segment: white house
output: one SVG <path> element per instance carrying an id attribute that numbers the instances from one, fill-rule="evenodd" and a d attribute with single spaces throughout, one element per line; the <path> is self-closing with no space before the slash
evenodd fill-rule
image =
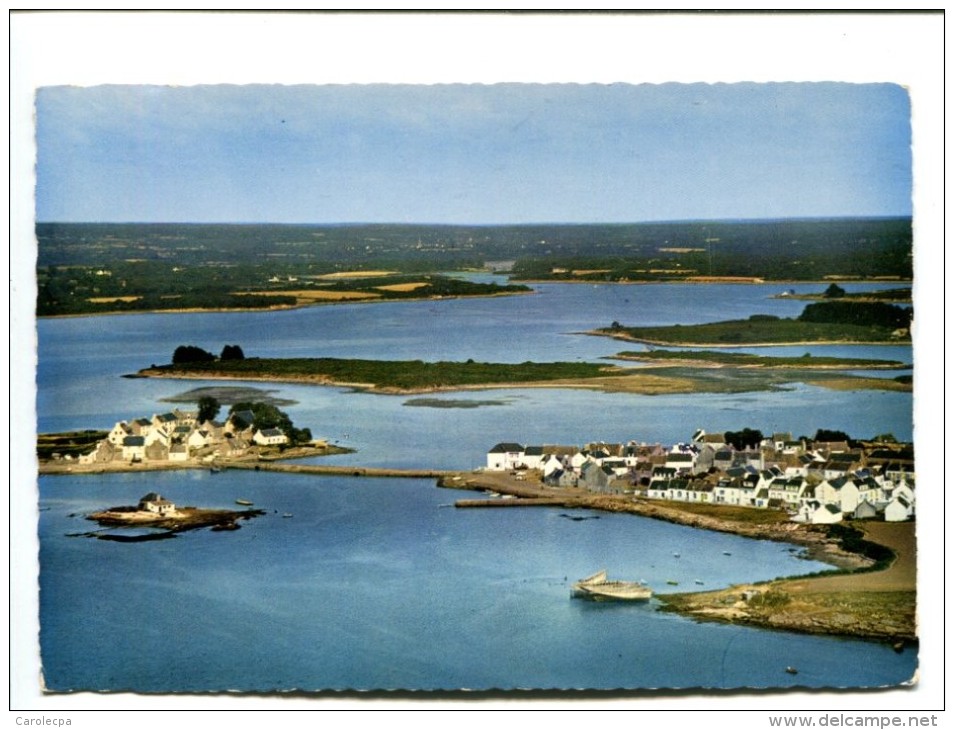
<path id="1" fill-rule="evenodd" d="M 822 504 L 816 500 L 812 500 L 802 505 L 799 510 L 797 515 L 792 518 L 793 521 L 810 523 L 811 524 L 832 524 L 842 521 L 842 513 L 837 507 L 831 504 Z"/>
<path id="2" fill-rule="evenodd" d="M 488 470 L 502 471 L 514 469 L 521 465 L 526 447 L 522 445 L 510 442 L 502 442 L 494 446 L 487 454 L 487 466 Z"/>
<path id="3" fill-rule="evenodd" d="M 906 494 L 899 494 L 894 496 L 885 508 L 885 521 L 892 522 L 906 521 L 914 516 L 914 502 L 908 500 Z"/>
<path id="4" fill-rule="evenodd" d="M 154 427 L 146 432 L 145 436 L 143 436 L 145 446 L 150 446 L 155 443 L 160 443 L 163 447 L 168 448 L 171 444 L 171 435 L 164 427 Z"/>
<path id="5" fill-rule="evenodd" d="M 557 472 L 562 472 L 564 469 L 562 462 L 555 454 L 548 454 L 543 460 L 540 466 L 544 478 L 546 478 Z"/>
<path id="6" fill-rule="evenodd" d="M 545 455 L 543 446 L 528 446 L 525 447 L 522 465 L 529 469 L 540 469 L 542 465 Z"/>
<path id="7" fill-rule="evenodd" d="M 145 456 L 145 439 L 140 436 L 128 436 L 123 440 L 122 447 L 122 459 L 132 461 L 141 461 Z"/>
<path id="8" fill-rule="evenodd" d="M 157 493 L 151 491 L 140 499 L 138 507 L 140 511 L 146 511 L 162 515 L 175 512 L 175 504 L 167 500 Z"/>
<path id="9" fill-rule="evenodd" d="M 177 425 L 176 418 L 173 413 L 165 413 L 163 414 L 154 414 L 152 418 L 152 423 L 153 429 L 160 430 L 170 435 Z"/>
<path id="10" fill-rule="evenodd" d="M 815 498 L 823 503 L 837 505 L 842 512 L 853 513 L 857 507 L 860 500 L 859 491 L 853 480 L 846 476 L 830 480 L 826 479 L 815 487 Z"/>
<path id="11" fill-rule="evenodd" d="M 675 469 L 679 472 L 685 472 L 690 473 L 693 471 L 695 463 L 695 453 L 687 450 L 685 451 L 674 451 L 666 455 L 666 459 L 665 466 L 669 468 Z"/>
<path id="12" fill-rule="evenodd" d="M 198 449 L 206 447 L 210 442 L 210 438 L 208 432 L 204 430 L 196 429 L 190 433 L 186 442 L 187 445 L 191 448 Z"/>
<path id="13" fill-rule="evenodd" d="M 125 438 L 129 436 L 134 435 L 129 425 L 124 420 L 116 423 L 107 436 L 107 440 L 114 445 L 118 446 L 122 444 Z"/>
<path id="14" fill-rule="evenodd" d="M 279 428 L 270 428 L 266 429 L 260 429 L 256 431 L 253 437 L 253 442 L 259 445 L 266 446 L 273 446 L 286 444 L 288 440 L 284 433 Z"/>

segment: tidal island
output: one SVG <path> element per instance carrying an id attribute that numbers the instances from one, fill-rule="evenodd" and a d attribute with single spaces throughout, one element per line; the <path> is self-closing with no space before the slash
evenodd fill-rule
<path id="1" fill-rule="evenodd" d="M 135 377 L 283 382 L 342 387 L 384 394 L 399 395 L 508 388 L 578 388 L 649 395 L 687 393 L 734 393 L 775 390 L 799 381 L 833 389 L 911 390 L 910 376 L 903 375 L 896 379 L 864 377 L 844 371 L 860 367 L 871 369 L 911 367 L 895 361 L 819 358 L 759 359 L 754 356 L 731 358 L 717 362 L 714 354 L 699 359 L 688 354 L 671 361 L 651 354 L 619 353 L 617 360 L 654 360 L 650 366 L 635 367 L 587 362 L 543 362 L 503 363 L 402 360 L 376 360 L 329 358 L 218 358 L 208 353 L 200 357 L 191 351 L 202 349 L 189 346 L 189 353 L 165 365 L 153 365 L 137 372 Z M 722 366 L 715 373 L 713 364 Z"/>
<path id="2" fill-rule="evenodd" d="M 909 344 L 911 340 L 910 330 L 913 317 L 912 308 L 881 302 L 835 300 L 808 304 L 797 318 L 786 318 L 765 314 L 755 314 L 744 320 L 731 320 L 700 324 L 636 327 L 614 322 L 607 328 L 600 328 L 587 333 L 653 345 L 719 347 L 794 345 L 815 344 Z"/>
<path id="3" fill-rule="evenodd" d="M 263 515 L 265 511 L 256 509 L 233 510 L 200 508 L 192 506 L 180 506 L 154 492 L 142 496 L 137 505 L 111 507 L 88 515 L 87 519 L 97 522 L 105 530 L 82 533 L 72 535 L 122 542 L 140 542 L 173 537 L 178 533 L 207 527 L 214 531 L 232 531 L 240 528 L 239 521 Z M 113 532 L 117 528 L 147 528 L 143 531 L 127 532 Z"/>

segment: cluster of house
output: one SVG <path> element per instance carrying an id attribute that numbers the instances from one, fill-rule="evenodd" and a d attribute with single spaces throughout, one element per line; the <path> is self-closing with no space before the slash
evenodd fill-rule
<path id="1" fill-rule="evenodd" d="M 792 439 L 791 434 L 778 433 L 750 448 L 738 449 L 726 442 L 724 434 L 711 434 L 699 429 L 689 442 L 666 447 L 632 441 L 625 444 L 592 443 L 581 448 L 573 446 L 526 446 L 515 443 L 499 443 L 487 453 L 487 470 L 538 470 L 545 484 L 557 487 L 575 487 L 603 493 L 632 494 L 651 499 L 787 510 L 793 522 L 832 523 L 846 519 L 882 518 L 888 521 L 902 521 L 914 518 L 915 488 L 913 454 L 910 448 L 873 444 L 853 448 L 846 442 L 814 442 Z"/>
<path id="2" fill-rule="evenodd" d="M 93 451 L 78 458 L 79 464 L 92 464 L 114 462 L 172 462 L 202 459 L 210 461 L 217 457 L 239 457 L 248 453 L 252 447 L 281 446 L 288 443 L 288 437 L 278 428 L 254 429 L 254 414 L 250 411 L 236 411 L 223 423 L 211 419 L 198 423 L 196 412 L 177 410 L 171 412 L 116 423 L 105 439 L 98 441 Z"/>

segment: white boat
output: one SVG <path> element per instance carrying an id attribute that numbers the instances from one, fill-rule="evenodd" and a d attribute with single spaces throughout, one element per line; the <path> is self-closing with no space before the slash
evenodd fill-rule
<path id="1" fill-rule="evenodd" d="M 607 570 L 602 570 L 573 584 L 571 592 L 571 597 L 584 598 L 599 601 L 611 601 L 646 600 L 652 597 L 652 590 L 638 582 L 612 581 L 607 580 Z"/>

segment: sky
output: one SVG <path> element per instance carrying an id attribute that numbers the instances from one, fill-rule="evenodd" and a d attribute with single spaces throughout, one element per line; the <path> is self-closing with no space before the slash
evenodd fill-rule
<path id="1" fill-rule="evenodd" d="M 668 220 L 911 215 L 912 183 L 910 101 L 904 87 L 890 83 L 795 82 L 791 83 L 527 84 L 118 85 L 42 87 L 36 94 L 36 218 L 41 221 L 111 222 L 444 223 L 454 224 L 632 222 Z"/>

